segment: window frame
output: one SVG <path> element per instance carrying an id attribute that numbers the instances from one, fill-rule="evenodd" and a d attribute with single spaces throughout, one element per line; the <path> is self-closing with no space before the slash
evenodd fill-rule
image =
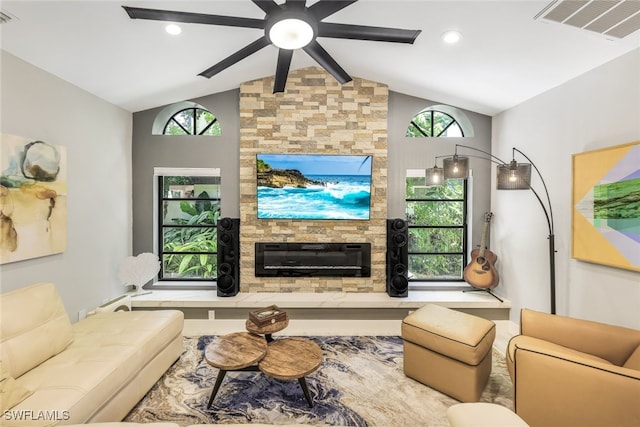
<path id="1" fill-rule="evenodd" d="M 218 136 L 221 134 L 205 135 L 204 132 L 211 128 L 214 124 L 219 123 L 217 117 L 210 111 L 199 106 L 188 106 L 190 107 L 183 108 L 173 113 L 168 119 L 163 127 L 162 134 L 172 136 L 203 136 L 201 135 L 210 136 Z M 183 112 L 192 110 L 193 129 L 193 133 L 192 133 L 182 125 L 175 117 Z M 213 120 L 205 126 L 202 131 L 198 132 L 197 110 L 205 111 L 213 116 Z M 174 122 L 180 129 L 184 130 L 184 135 L 175 135 L 167 133 L 167 129 L 170 123 Z"/>
<path id="2" fill-rule="evenodd" d="M 472 216 L 472 176 L 467 179 L 462 180 L 463 190 L 463 197 L 454 199 L 444 199 L 422 198 L 408 197 L 405 193 L 405 218 L 407 222 L 409 236 L 411 229 L 460 229 L 462 232 L 462 245 L 461 252 L 430 252 L 414 251 L 408 250 L 408 260 L 411 256 L 434 255 L 462 255 L 462 267 L 459 278 L 454 279 L 436 278 L 432 279 L 416 278 L 408 278 L 409 288 L 415 290 L 441 288 L 449 289 L 454 288 L 468 288 L 463 276 L 464 271 L 469 259 L 469 244 L 472 233 L 472 224 L 468 221 Z M 458 203 L 462 202 L 463 206 L 462 223 L 460 226 L 447 226 L 439 225 L 435 226 L 425 225 L 413 225 L 409 219 L 407 213 L 407 207 L 409 202 L 418 202 L 431 203 L 435 202 L 452 203 L 450 202 Z M 405 176 L 405 189 L 406 187 L 406 179 L 425 176 L 425 170 L 407 170 Z M 412 264 L 408 262 L 407 268 Z"/>
<path id="3" fill-rule="evenodd" d="M 428 138 L 432 137 L 435 138 L 450 137 L 446 135 L 442 136 L 451 126 L 456 125 L 460 132 L 460 136 L 452 136 L 455 137 L 465 137 L 465 132 L 463 127 L 453 115 L 435 108 L 431 108 L 421 111 L 412 117 L 408 129 L 411 127 L 415 128 L 423 137 Z M 434 135 L 435 117 L 435 113 L 441 114 L 451 119 L 451 122 L 446 126 L 436 135 Z M 430 129 L 428 129 L 428 135 L 415 121 L 415 117 L 430 114 Z M 408 136 L 412 138 L 416 136 Z"/>
<path id="4" fill-rule="evenodd" d="M 147 288 L 152 289 L 215 290 L 217 286 L 217 270 L 214 278 L 169 278 L 163 277 L 164 267 L 163 255 L 168 253 L 164 251 L 163 231 L 164 227 L 176 227 L 176 225 L 163 225 L 163 203 L 168 200 L 175 201 L 206 201 L 218 203 L 221 209 L 222 201 L 222 182 L 219 168 L 166 168 L 154 167 L 153 188 L 154 198 L 153 202 L 154 208 L 153 234 L 154 238 L 153 247 L 160 261 L 160 269 L 154 281 Z M 163 193 L 163 179 L 167 176 L 208 177 L 215 177 L 220 179 L 220 192 L 219 197 L 212 197 L 199 199 L 195 198 L 164 198 Z M 197 228 L 207 228 L 214 227 L 217 231 L 217 222 L 211 226 L 193 226 Z M 217 252 L 206 252 L 217 258 Z M 192 252 L 178 252 L 182 254 L 192 254 Z M 193 252 L 197 254 L 201 252 Z"/>

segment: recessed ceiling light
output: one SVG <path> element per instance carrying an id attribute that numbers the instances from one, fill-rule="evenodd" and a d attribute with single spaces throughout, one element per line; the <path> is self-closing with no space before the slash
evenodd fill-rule
<path id="1" fill-rule="evenodd" d="M 177 35 L 181 33 L 181 27 L 175 24 L 168 24 L 165 28 L 166 32 L 172 35 Z"/>
<path id="2" fill-rule="evenodd" d="M 463 35 L 459 32 L 454 30 L 444 32 L 441 37 L 444 42 L 450 44 L 454 44 L 460 41 Z"/>

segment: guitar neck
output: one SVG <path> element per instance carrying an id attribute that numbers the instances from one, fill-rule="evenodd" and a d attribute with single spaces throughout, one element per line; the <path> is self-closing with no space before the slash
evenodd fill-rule
<path id="1" fill-rule="evenodd" d="M 491 221 L 492 214 L 485 214 L 485 221 L 483 225 L 483 227 L 481 239 L 479 256 L 484 258 L 484 252 L 487 246 L 486 244 L 489 225 L 490 219 Z"/>

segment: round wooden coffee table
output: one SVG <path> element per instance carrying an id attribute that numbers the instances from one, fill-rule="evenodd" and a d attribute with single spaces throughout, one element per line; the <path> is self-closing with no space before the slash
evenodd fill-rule
<path id="1" fill-rule="evenodd" d="M 301 338 L 283 338 L 269 342 L 267 353 L 258 363 L 258 368 L 264 373 L 274 378 L 281 380 L 291 380 L 298 379 L 310 408 L 313 404 L 306 383 L 305 376 L 317 370 L 321 363 L 323 358 L 323 354 L 321 348 L 315 343 L 309 340 Z"/>
<path id="2" fill-rule="evenodd" d="M 261 336 L 245 332 L 238 332 L 222 336 L 214 341 L 205 348 L 205 359 L 210 366 L 220 369 L 210 398 L 207 407 L 209 409 L 225 376 L 227 371 L 258 371 L 256 364 L 264 357 L 267 352 L 267 344 L 265 339 Z"/>

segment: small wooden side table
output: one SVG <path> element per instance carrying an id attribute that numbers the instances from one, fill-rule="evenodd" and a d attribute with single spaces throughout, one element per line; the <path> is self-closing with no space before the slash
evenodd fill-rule
<path id="1" fill-rule="evenodd" d="M 267 349 L 267 341 L 261 336 L 245 332 L 238 332 L 225 335 L 208 345 L 205 350 L 205 359 L 210 366 L 220 369 L 215 384 L 207 406 L 209 409 L 228 370 L 229 371 L 258 371 L 256 364 L 265 356 Z"/>
<path id="2" fill-rule="evenodd" d="M 315 343 L 309 340 L 301 338 L 282 338 L 269 343 L 266 355 L 262 358 L 258 364 L 259 369 L 264 373 L 274 378 L 281 380 L 298 380 L 309 406 L 314 407 L 309 393 L 305 378 L 305 376 L 317 370 L 321 363 L 323 358 L 323 354 L 321 348 Z"/>

